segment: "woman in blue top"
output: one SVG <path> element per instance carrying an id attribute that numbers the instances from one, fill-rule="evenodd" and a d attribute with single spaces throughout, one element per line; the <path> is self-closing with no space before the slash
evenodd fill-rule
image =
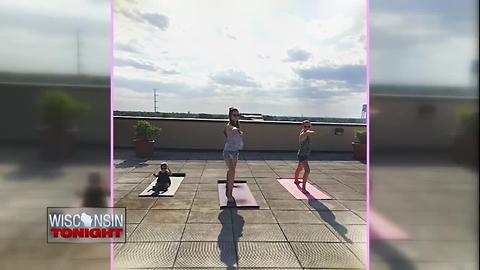
<path id="1" fill-rule="evenodd" d="M 223 153 L 223 157 L 225 161 L 228 168 L 227 174 L 226 195 L 229 203 L 234 202 L 234 198 L 232 194 L 234 185 L 235 173 L 237 162 L 239 155 L 239 151 L 243 149 L 243 133 L 240 129 L 239 123 L 240 115 L 238 109 L 231 107 L 229 110 L 229 121 L 224 129 L 224 134 L 226 137 L 226 142 L 224 146 Z"/>
<path id="2" fill-rule="evenodd" d="M 299 149 L 297 153 L 298 161 L 298 166 L 295 173 L 294 180 L 294 184 L 299 184 L 298 178 L 300 173 L 303 168 L 304 172 L 302 183 L 302 192 L 308 193 L 306 189 L 306 185 L 310 171 L 308 161 L 311 150 L 311 144 L 310 135 L 314 134 L 315 132 L 311 130 L 311 124 L 309 120 L 305 120 L 302 124 L 302 128 L 298 138 L 299 142 Z"/>

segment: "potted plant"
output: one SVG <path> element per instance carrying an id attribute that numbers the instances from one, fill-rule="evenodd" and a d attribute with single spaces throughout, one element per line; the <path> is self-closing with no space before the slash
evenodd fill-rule
<path id="1" fill-rule="evenodd" d="M 53 160 L 59 160 L 70 157 L 74 151 L 74 147 L 75 135 L 77 131 L 75 124 L 76 120 L 78 119 L 86 112 L 87 108 L 86 104 L 78 101 L 71 96 L 66 91 L 56 90 L 49 90 L 44 93 L 40 100 L 40 107 L 43 125 L 41 129 L 42 145 L 42 151 L 46 158 Z"/>
<path id="2" fill-rule="evenodd" d="M 474 165 L 478 164 L 478 110 L 473 108 L 462 107 L 457 110 L 456 115 L 457 127 L 457 131 L 454 135 L 454 157 L 458 162 L 468 164 Z"/>
<path id="3" fill-rule="evenodd" d="M 145 120 L 140 120 L 135 123 L 134 127 L 135 133 L 135 138 L 134 140 L 136 155 L 138 157 L 144 158 L 152 156 L 155 142 L 154 139 L 156 137 L 161 133 L 161 129 L 153 125 L 149 122 Z"/>
<path id="4" fill-rule="evenodd" d="M 366 159 L 366 153 L 367 149 L 366 144 L 367 134 L 365 129 L 360 129 L 362 130 L 355 130 L 354 133 L 354 141 L 352 142 L 353 150 L 353 156 L 355 160 L 358 160 L 364 162 Z"/>

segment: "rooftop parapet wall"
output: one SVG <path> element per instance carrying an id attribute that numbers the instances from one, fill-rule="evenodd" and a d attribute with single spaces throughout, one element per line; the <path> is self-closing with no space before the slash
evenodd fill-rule
<path id="1" fill-rule="evenodd" d="M 154 125 L 163 129 L 155 144 L 155 148 L 176 149 L 211 150 L 221 150 L 225 142 L 225 138 L 223 134 L 223 130 L 226 120 L 179 119 L 171 118 L 154 118 L 114 116 L 114 147 L 133 147 L 132 140 L 134 135 L 133 126 L 136 121 L 142 119 L 148 120 Z M 298 143 L 297 137 L 301 124 L 296 122 L 254 121 L 245 120 L 240 122 L 241 128 L 245 132 L 244 136 L 245 150 L 258 151 L 297 151 Z M 337 152 L 352 151 L 351 143 L 353 139 L 355 129 L 360 129 L 365 128 L 365 124 L 345 124 L 317 123 L 313 122 L 313 128 L 317 133 L 313 139 L 313 151 L 330 151 Z M 335 135 L 335 128 L 343 128 L 344 132 L 343 135 Z"/>

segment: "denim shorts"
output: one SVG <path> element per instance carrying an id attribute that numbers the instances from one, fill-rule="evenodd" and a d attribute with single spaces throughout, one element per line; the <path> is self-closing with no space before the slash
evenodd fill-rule
<path id="1" fill-rule="evenodd" d="M 308 156 L 306 155 L 297 155 L 298 160 L 299 162 L 303 162 L 308 161 Z"/>
<path id="2" fill-rule="evenodd" d="M 239 151 L 234 151 L 224 150 L 223 153 L 223 157 L 225 160 L 232 159 L 232 160 L 235 159 L 235 160 L 238 159 L 239 155 Z"/>

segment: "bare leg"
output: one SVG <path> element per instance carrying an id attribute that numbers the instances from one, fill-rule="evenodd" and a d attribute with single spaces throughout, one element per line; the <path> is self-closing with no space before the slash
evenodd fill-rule
<path id="1" fill-rule="evenodd" d="M 300 182 L 298 180 L 299 175 L 301 171 L 303 168 L 303 166 L 301 162 L 299 162 L 297 168 L 295 172 L 294 179 L 295 179 L 294 182 L 295 184 L 299 184 Z"/>
<path id="2" fill-rule="evenodd" d="M 304 171 L 302 185 L 302 192 L 307 193 L 308 193 L 306 189 L 306 184 L 308 180 L 308 175 L 309 177 L 310 170 L 309 166 L 308 161 L 304 161 L 306 162 L 303 162 Z"/>
<path id="3" fill-rule="evenodd" d="M 226 193 L 227 198 L 229 202 L 230 202 L 234 201 L 233 194 L 232 196 L 233 190 L 235 173 L 235 169 L 236 161 L 235 161 L 232 159 L 227 159 L 225 161 L 228 168 L 227 174 Z"/>

